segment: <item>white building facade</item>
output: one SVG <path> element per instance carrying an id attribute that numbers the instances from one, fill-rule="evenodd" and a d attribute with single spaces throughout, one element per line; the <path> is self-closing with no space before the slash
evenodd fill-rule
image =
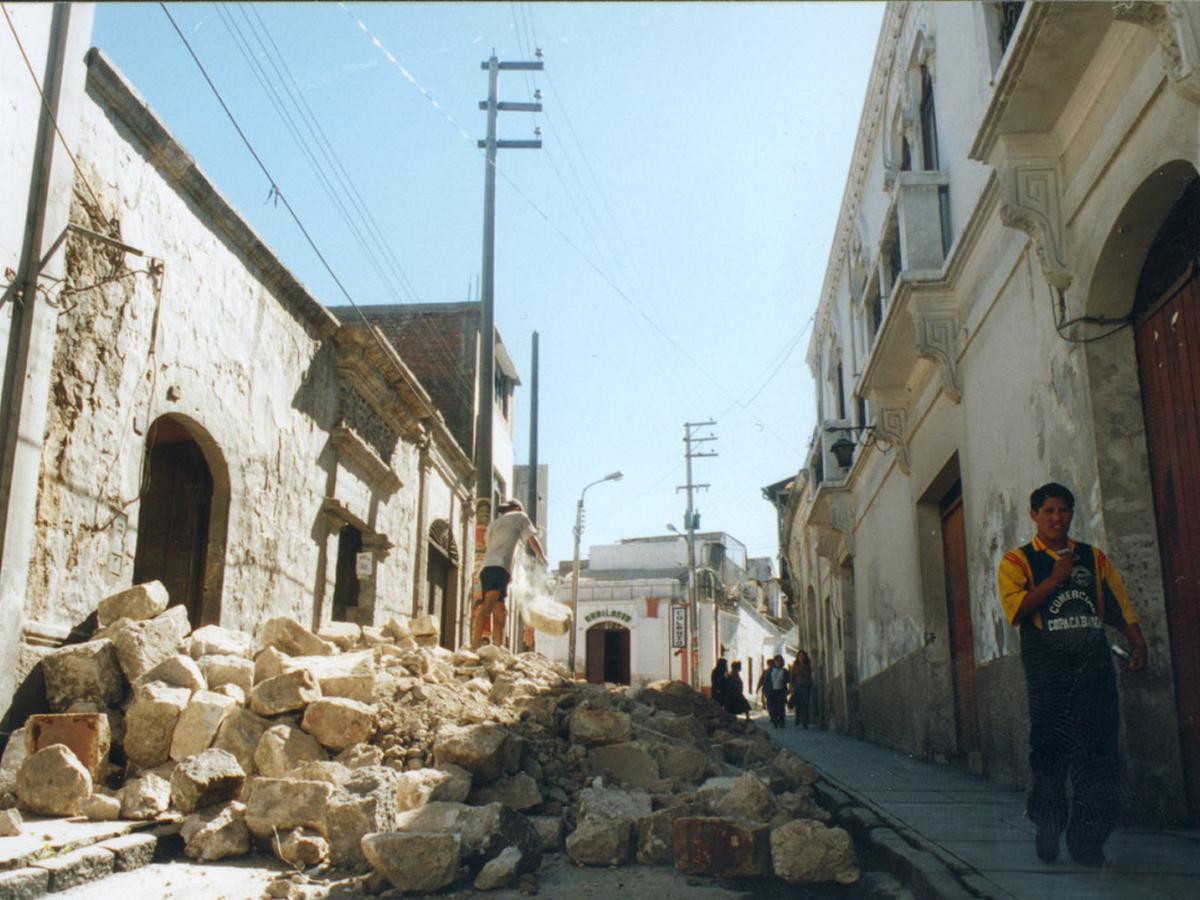
<path id="1" fill-rule="evenodd" d="M 807 358 L 817 383 L 819 419 L 808 460 L 781 500 L 782 550 L 799 623 L 799 644 L 812 652 L 826 723 L 929 759 L 954 760 L 1014 786 L 1025 783 L 1027 720 L 1018 635 L 1001 614 L 994 575 L 1002 553 L 1029 540 L 1028 493 L 1050 479 L 1070 486 L 1077 496 L 1074 536 L 1103 548 L 1123 572 L 1150 647 L 1152 664 L 1144 676 L 1120 678 L 1128 812 L 1160 822 L 1200 814 L 1200 524 L 1195 517 L 1200 456 L 1200 367 L 1194 263 L 1200 242 L 1196 164 L 1200 161 L 1200 7 L 1186 3 L 1084 3 L 888 3 Z"/>

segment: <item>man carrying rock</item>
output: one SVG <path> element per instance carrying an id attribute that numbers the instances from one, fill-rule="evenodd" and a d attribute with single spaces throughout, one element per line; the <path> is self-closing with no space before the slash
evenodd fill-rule
<path id="1" fill-rule="evenodd" d="M 498 505 L 498 515 L 489 524 L 485 535 L 486 549 L 480 576 L 482 598 L 473 611 L 472 622 L 472 649 L 477 649 L 486 634 L 492 635 L 492 641 L 502 641 L 506 619 L 505 599 L 512 574 L 517 545 L 524 543 L 544 566 L 547 562 L 537 537 L 537 529 L 525 513 L 520 501 L 510 500 Z"/>
<path id="2" fill-rule="evenodd" d="M 1118 695 L 1105 625 L 1123 632 L 1132 648 L 1127 671 L 1138 672 L 1146 667 L 1147 648 L 1118 572 L 1101 550 L 1068 538 L 1074 510 L 1074 494 L 1061 484 L 1049 483 L 1032 492 L 1029 512 L 1038 532 L 1031 542 L 1004 555 L 998 573 L 1000 600 L 1007 619 L 1020 628 L 1022 663 L 1026 674 L 1030 723 L 1030 764 L 1033 780 L 1026 813 L 1037 824 L 1036 853 L 1045 862 L 1058 858 L 1060 833 L 1065 825 L 1068 849 L 1075 862 L 1095 868 L 1104 864 L 1102 847 L 1115 823 L 1119 766 L 1117 741 Z M 1074 788 L 1068 825 L 1066 782 L 1069 773 Z"/>

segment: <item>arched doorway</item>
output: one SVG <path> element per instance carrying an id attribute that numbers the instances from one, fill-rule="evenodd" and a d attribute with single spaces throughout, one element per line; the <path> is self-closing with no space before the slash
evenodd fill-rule
<path id="1" fill-rule="evenodd" d="M 228 480 L 223 462 L 210 437 L 196 424 L 179 416 L 163 416 L 153 422 L 148 430 L 133 577 L 134 584 L 159 579 L 169 591 L 171 605 L 185 605 L 192 627 L 219 622 L 228 500 Z"/>
<path id="2" fill-rule="evenodd" d="M 1200 273 L 1200 181 L 1192 169 L 1190 182 L 1156 233 L 1139 277 L 1133 310 L 1135 344 L 1162 570 L 1165 608 L 1174 673 L 1182 756 L 1189 811 L 1194 819 L 1200 815 L 1200 486 Z"/>
<path id="3" fill-rule="evenodd" d="M 591 683 L 610 683 L 627 685 L 631 684 L 631 633 L 629 629 L 614 622 L 601 622 L 589 628 L 587 632 L 587 680 Z"/>
<path id="4" fill-rule="evenodd" d="M 427 552 L 427 612 L 438 617 L 440 624 L 440 645 L 448 649 L 455 649 L 457 614 L 458 552 L 448 521 L 439 519 L 433 522 L 429 532 Z"/>

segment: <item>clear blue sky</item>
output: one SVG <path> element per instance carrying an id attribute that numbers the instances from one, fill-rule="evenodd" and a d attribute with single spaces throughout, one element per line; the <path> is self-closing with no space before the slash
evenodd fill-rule
<path id="1" fill-rule="evenodd" d="M 813 389 L 804 359 L 881 19 L 883 4 L 836 3 L 566 4 L 265 4 L 252 7 L 195 3 L 169 7 L 259 153 L 357 303 L 463 301 L 480 270 L 484 163 L 474 141 L 485 134 L 486 73 L 479 68 L 493 49 L 502 60 L 525 59 L 542 47 L 546 73 L 501 75 L 500 99 L 523 101 L 542 89 L 544 114 L 502 113 L 501 138 L 527 138 L 540 125 L 545 149 L 502 151 L 497 206 L 496 324 L 528 386 L 532 331 L 541 333 L 540 458 L 550 466 L 548 535 L 552 560 L 569 558 L 575 502 L 583 485 L 619 468 L 626 478 L 588 491 L 585 545 L 665 532 L 666 523 L 682 523 L 682 422 L 716 418 L 716 458 L 696 461 L 695 479 L 713 486 L 697 500 L 704 530 L 725 530 L 747 544 L 751 555 L 776 555 L 775 519 L 759 488 L 797 472 L 814 425 Z M 109 55 L 222 191 L 320 301 L 334 307 L 345 303 L 238 138 L 157 4 L 98 4 L 93 42 Z M 338 215 L 261 82 L 304 98 L 378 226 L 395 261 L 373 264 Z M 519 462 L 527 460 L 529 391 L 519 390 L 515 427 Z M 303 130 L 305 142 L 322 159 L 316 139 Z"/>

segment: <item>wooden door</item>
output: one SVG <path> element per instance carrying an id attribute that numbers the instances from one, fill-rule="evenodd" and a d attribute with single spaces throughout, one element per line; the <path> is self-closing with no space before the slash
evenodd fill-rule
<path id="1" fill-rule="evenodd" d="M 204 577 L 213 486 L 208 466 L 198 445 L 187 438 L 167 443 L 161 441 L 150 449 L 149 480 L 140 508 L 133 580 L 135 584 L 151 580 L 160 580 L 168 590 L 171 605 L 185 605 L 193 628 L 201 624 Z"/>
<path id="2" fill-rule="evenodd" d="M 605 662 L 605 633 L 602 627 L 594 626 L 587 631 L 586 675 L 588 683 L 602 684 L 604 680 Z"/>
<path id="3" fill-rule="evenodd" d="M 943 556 L 947 598 L 948 626 L 955 711 L 955 722 L 958 753 L 963 754 L 980 749 L 976 687 L 976 671 L 973 637 L 963 507 L 959 483 L 941 503 Z"/>
<path id="4" fill-rule="evenodd" d="M 1164 584 L 1164 595 L 1175 680 L 1179 728 L 1189 810 L 1193 819 L 1200 817 L 1200 597 L 1200 280 L 1193 271 L 1140 313 L 1136 322 L 1135 335 Z"/>

